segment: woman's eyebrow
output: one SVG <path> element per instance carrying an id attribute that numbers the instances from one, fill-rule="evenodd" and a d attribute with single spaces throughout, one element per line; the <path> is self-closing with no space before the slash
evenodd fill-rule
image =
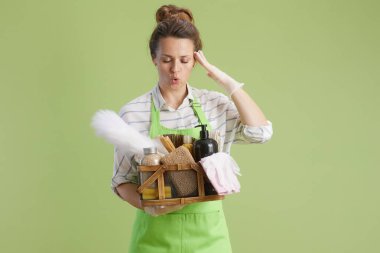
<path id="1" fill-rule="evenodd" d="M 170 57 L 174 57 L 173 56 L 166 54 L 162 54 L 162 55 Z M 179 56 L 182 57 L 190 57 L 190 55 L 182 55 L 184 56 Z"/>

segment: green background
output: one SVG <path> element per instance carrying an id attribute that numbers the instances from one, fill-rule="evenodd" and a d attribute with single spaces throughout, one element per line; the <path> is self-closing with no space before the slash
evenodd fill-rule
<path id="1" fill-rule="evenodd" d="M 234 252 L 285 253 L 319 253 L 380 252 L 379 147 L 379 133 L 380 5 L 378 1 L 337 1 L 331 0 L 309 1 L 161 1 L 20 1 L 0 0 L 0 200 L 0 252 L 8 253 L 19 252 L 127 252 L 134 210 L 128 203 L 120 200 L 110 189 L 113 165 L 113 146 L 96 137 L 90 125 L 91 118 L 98 109 L 118 110 L 127 102 L 151 89 L 157 80 L 157 72 L 150 60 L 148 41 L 155 24 L 155 10 L 163 4 L 173 3 L 191 9 L 203 40 L 205 54 L 209 61 L 236 79 L 245 83 L 245 88 L 272 122 L 274 133 L 269 143 L 254 145 L 234 145 L 231 151 L 241 169 L 241 193 L 228 196 L 224 204 Z M 222 91 L 198 65 L 189 81 L 195 87 Z"/>

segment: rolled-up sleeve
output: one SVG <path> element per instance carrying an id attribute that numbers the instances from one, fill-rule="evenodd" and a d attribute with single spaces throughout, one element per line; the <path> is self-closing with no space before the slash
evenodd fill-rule
<path id="1" fill-rule="evenodd" d="M 245 125 L 240 122 L 239 123 L 235 134 L 234 143 L 242 143 L 240 142 L 249 143 L 259 143 L 261 144 L 266 142 L 270 140 L 273 134 L 272 122 L 268 120 L 267 121 L 268 125 L 254 126 Z"/>
<path id="2" fill-rule="evenodd" d="M 114 159 L 113 174 L 111 182 L 111 188 L 114 193 L 119 197 L 121 198 L 121 197 L 117 191 L 116 187 L 121 184 L 124 183 L 132 183 L 136 184 L 138 183 L 137 176 L 137 170 L 136 166 L 132 163 L 131 162 L 131 158 L 124 154 L 125 155 L 119 153 L 116 147 L 114 150 Z"/>
<path id="3" fill-rule="evenodd" d="M 116 187 L 124 183 L 131 183 L 138 184 L 138 178 L 137 165 L 132 158 L 134 154 L 130 154 L 122 153 L 115 145 L 114 150 L 113 175 L 111 181 L 111 189 L 118 197 L 122 198 L 117 191 Z M 124 105 L 119 111 L 119 115 L 126 123 L 126 120 L 122 117 L 126 109 Z"/>
<path id="4" fill-rule="evenodd" d="M 230 142 L 238 144 L 248 144 L 253 143 L 260 144 L 268 142 L 271 138 L 273 134 L 272 122 L 268 120 L 266 125 L 256 126 L 251 126 L 243 124 L 241 121 L 239 113 L 235 105 L 231 99 L 228 104 L 227 113 L 227 119 L 230 119 L 234 121 L 233 127 L 231 130 L 232 136 L 230 136 Z"/>

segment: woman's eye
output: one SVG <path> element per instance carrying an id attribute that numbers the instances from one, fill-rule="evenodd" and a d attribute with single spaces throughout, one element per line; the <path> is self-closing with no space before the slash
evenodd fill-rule
<path id="1" fill-rule="evenodd" d="M 172 61 L 170 60 L 163 60 L 164 63 L 168 63 Z M 186 63 L 185 64 L 190 62 L 187 60 L 186 61 L 182 61 L 182 63 Z"/>

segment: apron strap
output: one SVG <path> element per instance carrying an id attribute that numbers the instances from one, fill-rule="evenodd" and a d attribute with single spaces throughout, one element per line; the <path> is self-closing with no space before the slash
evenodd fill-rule
<path id="1" fill-rule="evenodd" d="M 160 134 L 158 134 L 160 127 L 160 115 L 159 110 L 157 110 L 154 104 L 153 95 L 152 93 L 151 100 L 151 123 L 150 130 L 149 134 L 151 138 L 154 138 Z"/>
<path id="2" fill-rule="evenodd" d="M 210 133 L 211 129 L 211 126 L 206 117 L 202 109 L 201 108 L 201 104 L 199 103 L 195 97 L 194 98 L 192 103 L 192 107 L 194 111 L 194 112 L 198 118 L 200 124 L 205 124 L 207 125 L 207 129 Z"/>
<path id="3" fill-rule="evenodd" d="M 153 98 L 153 94 L 152 93 L 151 100 L 151 122 L 150 133 L 150 137 L 153 138 L 158 135 L 159 135 L 160 123 L 160 110 L 155 107 Z M 197 117 L 200 124 L 202 124 L 207 125 L 206 129 L 210 132 L 211 130 L 211 126 L 206 117 L 202 109 L 201 110 L 201 105 L 195 97 L 193 97 L 192 106 L 194 113 Z"/>

